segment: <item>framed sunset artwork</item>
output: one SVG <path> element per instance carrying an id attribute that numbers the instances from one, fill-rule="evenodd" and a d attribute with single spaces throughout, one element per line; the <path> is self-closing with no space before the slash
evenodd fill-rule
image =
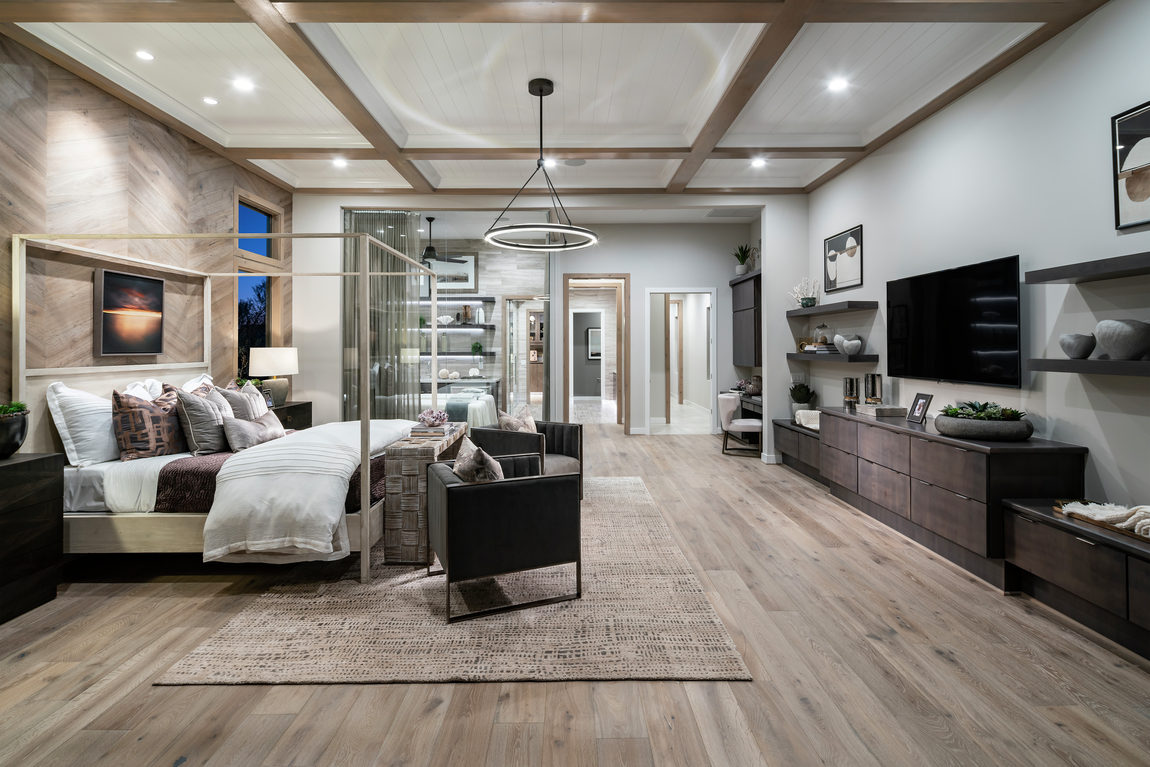
<path id="1" fill-rule="evenodd" d="M 155 356 L 163 354 L 164 280 L 96 268 L 94 296 L 94 352 L 96 356 Z"/>

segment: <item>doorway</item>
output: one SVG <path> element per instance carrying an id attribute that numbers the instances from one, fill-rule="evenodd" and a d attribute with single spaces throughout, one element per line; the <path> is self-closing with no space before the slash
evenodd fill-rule
<path id="1" fill-rule="evenodd" d="M 533 416 L 537 421 L 551 418 L 549 383 L 549 302 L 539 297 L 511 296 L 505 298 L 505 314 L 506 320 L 504 385 L 502 389 L 502 405 L 504 411 L 515 414 L 526 404 Z"/>
<path id="2" fill-rule="evenodd" d="M 712 309 L 716 300 L 715 291 L 651 289 L 648 295 L 648 336 L 646 340 L 648 381 L 647 393 L 648 434 L 708 434 L 714 432 L 716 392 L 713 374 L 715 349 Z"/>
<path id="3" fill-rule="evenodd" d="M 627 324 L 629 308 L 628 274 L 567 274 L 563 279 L 565 319 L 563 368 L 564 398 L 564 419 L 569 422 L 623 425 L 625 434 L 630 433 L 630 421 L 627 405 L 630 393 L 627 372 L 630 347 Z"/>

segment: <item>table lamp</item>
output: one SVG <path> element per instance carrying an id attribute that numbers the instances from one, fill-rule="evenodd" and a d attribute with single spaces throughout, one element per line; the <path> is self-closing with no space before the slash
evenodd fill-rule
<path id="1" fill-rule="evenodd" d="M 254 347 L 250 349 L 249 376 L 261 379 L 263 387 L 270 391 L 276 408 L 286 403 L 290 381 L 286 378 L 275 377 L 299 374 L 297 349 L 293 347 Z"/>

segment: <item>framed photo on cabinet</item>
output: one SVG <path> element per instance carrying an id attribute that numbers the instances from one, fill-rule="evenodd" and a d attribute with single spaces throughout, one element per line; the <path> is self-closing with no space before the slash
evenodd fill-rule
<path id="1" fill-rule="evenodd" d="M 861 224 L 853 228 L 835 235 L 824 240 L 824 291 L 828 293 L 863 286 L 863 228 Z"/>
<path id="2" fill-rule="evenodd" d="M 1113 117 L 1112 124 L 1111 145 L 1113 149 L 1113 162 L 1116 230 L 1150 223 L 1150 101 Z"/>

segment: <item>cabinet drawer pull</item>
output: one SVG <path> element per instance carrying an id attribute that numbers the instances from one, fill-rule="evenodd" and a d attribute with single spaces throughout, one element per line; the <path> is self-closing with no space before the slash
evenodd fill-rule
<path id="1" fill-rule="evenodd" d="M 918 441 L 926 443 L 928 443 L 931 441 L 921 438 L 914 438 Z"/>
<path id="2" fill-rule="evenodd" d="M 968 449 L 963 448 L 959 447 L 955 447 L 954 449 L 964 452 L 970 452 L 970 450 Z"/>
<path id="3" fill-rule="evenodd" d="M 970 500 L 970 498 L 966 496 L 956 493 L 954 495 L 959 498 L 965 500 Z"/>
<path id="4" fill-rule="evenodd" d="M 1034 520 L 1021 516 L 1016 516 L 1017 519 L 1024 522 L 1032 524 L 1036 523 L 1034 521 Z"/>
<path id="5" fill-rule="evenodd" d="M 1093 546 L 1097 545 L 1095 543 L 1086 539 L 1079 537 L 1076 536 L 1076 540 L 1078 540 L 1089 545 Z"/>
<path id="6" fill-rule="evenodd" d="M 926 486 L 931 486 L 931 484 L 927 482 L 920 480 L 915 480 L 922 484 Z"/>

